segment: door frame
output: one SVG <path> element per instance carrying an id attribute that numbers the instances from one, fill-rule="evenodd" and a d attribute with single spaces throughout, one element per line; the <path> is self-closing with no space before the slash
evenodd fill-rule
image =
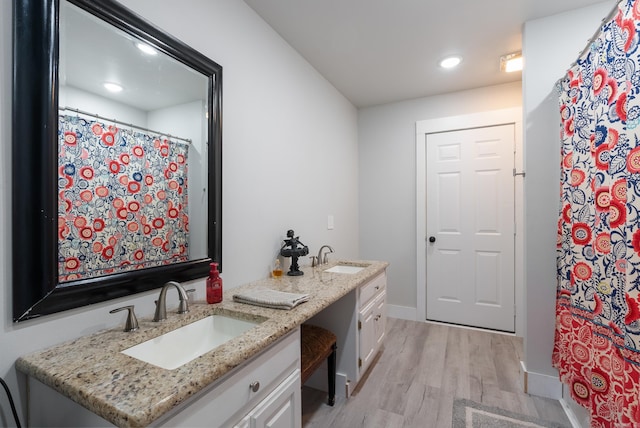
<path id="1" fill-rule="evenodd" d="M 427 235 L 426 226 L 426 142 L 428 134 L 462 130 L 490 126 L 513 124 L 515 129 L 515 136 L 514 171 L 518 173 L 514 178 L 515 250 L 514 258 L 515 286 L 515 330 L 517 336 L 522 336 L 524 332 L 524 306 L 523 302 L 524 290 L 524 247 L 523 166 L 523 152 L 522 107 L 515 107 L 506 109 L 417 121 L 416 126 L 416 239 L 417 317 L 418 321 L 426 321 L 426 239 Z"/>

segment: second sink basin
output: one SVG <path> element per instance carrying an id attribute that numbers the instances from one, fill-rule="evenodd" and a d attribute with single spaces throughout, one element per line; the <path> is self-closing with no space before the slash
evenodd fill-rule
<path id="1" fill-rule="evenodd" d="M 346 274 L 354 274 L 359 272 L 366 268 L 361 266 L 345 265 L 337 265 L 325 270 L 325 272 L 339 273 Z"/>
<path id="2" fill-rule="evenodd" d="M 165 369 L 172 370 L 177 368 L 210 351 L 228 341 L 242 334 L 259 323 L 230 317 L 222 315 L 212 315 L 207 317 L 122 351 L 122 353 L 143 361 Z"/>

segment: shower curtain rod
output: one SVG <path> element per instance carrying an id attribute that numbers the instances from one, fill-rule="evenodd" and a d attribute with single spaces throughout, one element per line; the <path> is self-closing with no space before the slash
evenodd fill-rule
<path id="1" fill-rule="evenodd" d="M 587 43 L 583 50 L 579 54 L 577 59 L 571 63 L 570 68 L 574 66 L 577 62 L 590 48 L 590 47 L 600 34 L 602 30 L 602 24 L 603 24 L 614 18 L 618 11 L 618 7 L 622 0 L 617 0 L 614 6 L 607 16 L 601 20 L 601 24 L 595 32 L 590 39 L 588 39 Z"/>
<path id="2" fill-rule="evenodd" d="M 88 112 L 75 108 L 64 106 L 66 107 L 59 107 L 59 110 L 64 111 L 71 111 L 80 114 L 92 117 L 97 119 L 101 119 L 109 122 L 113 122 L 118 124 L 127 126 L 138 129 L 144 131 L 179 140 L 185 141 L 188 145 L 191 144 L 192 140 L 157 131 L 121 121 L 114 119 L 103 117 L 93 113 Z"/>

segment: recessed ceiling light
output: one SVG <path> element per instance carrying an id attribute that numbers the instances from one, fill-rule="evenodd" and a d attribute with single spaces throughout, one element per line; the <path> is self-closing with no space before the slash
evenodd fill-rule
<path id="1" fill-rule="evenodd" d="M 139 50 L 148 55 L 157 55 L 158 52 L 155 49 L 150 46 L 146 44 L 141 42 L 136 42 L 136 46 Z"/>
<path id="2" fill-rule="evenodd" d="M 510 72 L 521 71 L 523 68 L 523 58 L 521 52 L 514 52 L 516 53 L 511 53 L 500 57 L 500 67 L 501 71 L 506 72 Z"/>
<path id="3" fill-rule="evenodd" d="M 462 58 L 458 56 L 452 56 L 444 59 L 440 62 L 440 66 L 443 68 L 448 69 L 453 68 L 459 65 L 462 60 Z"/>
<path id="4" fill-rule="evenodd" d="M 104 88 L 113 93 L 121 92 L 123 89 L 124 88 L 120 85 L 115 83 L 110 82 L 107 82 L 103 83 Z"/>

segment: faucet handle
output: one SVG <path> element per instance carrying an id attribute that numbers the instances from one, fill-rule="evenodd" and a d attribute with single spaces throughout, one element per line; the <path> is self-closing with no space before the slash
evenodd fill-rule
<path id="1" fill-rule="evenodd" d="M 139 328 L 138 321 L 135 314 L 134 309 L 134 305 L 129 305 L 123 307 L 117 308 L 110 311 L 110 315 L 111 314 L 124 310 L 128 310 L 127 318 L 124 329 L 125 332 L 131 332 L 136 330 Z"/>
<path id="2" fill-rule="evenodd" d="M 311 261 L 311 266 L 314 267 L 318 266 L 319 265 L 318 261 L 318 257 L 316 256 L 312 256 L 310 257 Z"/>

